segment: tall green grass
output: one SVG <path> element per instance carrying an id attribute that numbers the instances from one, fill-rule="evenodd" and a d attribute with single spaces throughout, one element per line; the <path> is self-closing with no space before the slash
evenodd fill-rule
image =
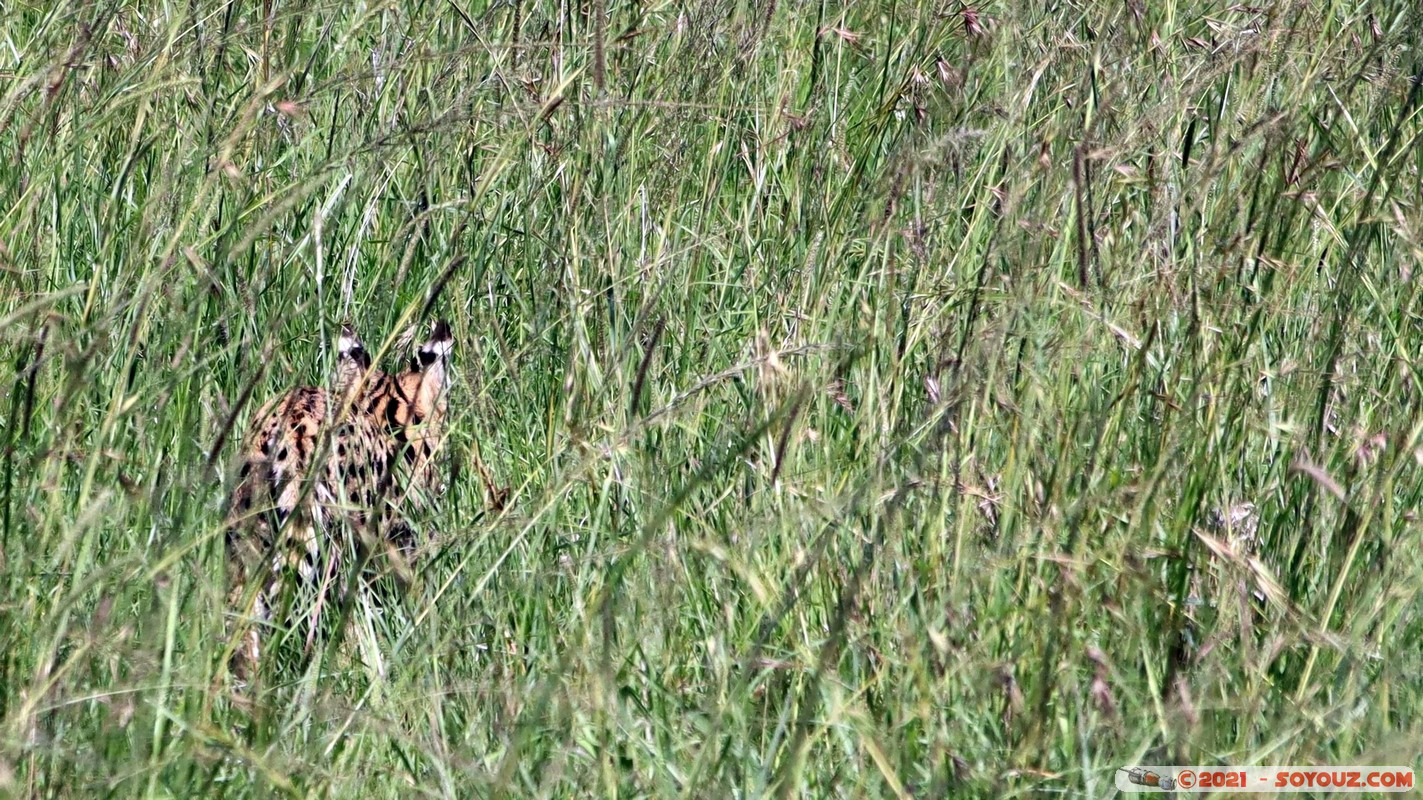
<path id="1" fill-rule="evenodd" d="M 1117 767 L 1154 764 L 1421 764 L 1423 660 L 1420 397 L 1420 23 L 1414 4 L 787 2 L 191 3 L 0 4 L 0 356 L 11 369 L 0 390 L 0 793 L 21 797 L 118 796 L 1107 796 Z M 415 582 L 397 602 L 358 604 L 353 635 L 245 698 L 226 681 L 222 517 L 234 444 L 259 402 L 290 385 L 325 381 L 339 324 L 349 319 L 395 363 L 397 335 L 437 313 L 458 333 L 445 498 L 415 515 L 425 542 Z"/>

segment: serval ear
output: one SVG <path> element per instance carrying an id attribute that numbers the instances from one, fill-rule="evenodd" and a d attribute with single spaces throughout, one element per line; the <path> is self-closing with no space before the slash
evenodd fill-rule
<path id="1" fill-rule="evenodd" d="M 426 422 L 437 422 L 444 412 L 448 360 L 453 348 L 453 337 L 448 323 L 442 319 L 432 323 L 430 337 L 417 348 L 411 362 L 410 375 L 418 375 L 418 384 L 408 396 L 413 400 L 417 419 Z"/>
<path id="2" fill-rule="evenodd" d="M 438 493 L 443 489 L 436 484 L 433 458 L 442 446 L 446 430 L 446 397 L 448 360 L 453 348 L 453 337 L 447 321 L 439 320 L 432 325 L 429 338 L 416 349 L 412 357 L 409 370 L 399 376 L 398 382 L 401 395 L 410 406 L 410 413 L 400 434 L 407 446 L 406 457 L 413 468 L 410 488 L 431 489 Z"/>
<path id="3" fill-rule="evenodd" d="M 344 324 L 337 344 L 338 360 L 335 388 L 337 398 L 344 398 L 359 385 L 364 375 L 371 365 L 371 358 L 359 336 L 351 325 Z"/>
<path id="4" fill-rule="evenodd" d="M 420 365 L 427 365 L 438 359 L 448 358 L 453 348 L 453 339 L 451 330 L 446 320 L 436 320 L 431 323 L 431 333 L 429 339 L 421 345 L 416 355 Z"/>

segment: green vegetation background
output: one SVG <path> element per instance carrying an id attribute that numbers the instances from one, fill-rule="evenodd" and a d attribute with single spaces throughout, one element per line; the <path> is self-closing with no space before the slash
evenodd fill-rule
<path id="1" fill-rule="evenodd" d="M 1420 29 L 1416 3 L 1002 2 L 498 2 L 0 3 L 0 792 L 18 797 L 945 796 L 1111 795 L 1115 769 L 1130 764 L 1416 764 L 1423 740 L 1420 382 Z M 259 402 L 292 384 L 324 382 L 338 325 L 349 318 L 396 363 L 395 336 L 424 320 L 429 299 L 458 333 L 445 502 L 417 516 L 427 544 L 415 581 L 398 602 L 363 602 L 352 615 L 362 633 L 241 697 L 225 678 L 222 519 L 234 441 Z"/>

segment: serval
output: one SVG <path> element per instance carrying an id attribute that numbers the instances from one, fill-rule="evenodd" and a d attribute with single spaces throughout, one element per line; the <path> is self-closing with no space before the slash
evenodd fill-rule
<path id="1" fill-rule="evenodd" d="M 333 388 L 297 387 L 261 407 L 241 447 L 237 483 L 230 499 L 227 532 L 230 611 L 240 620 L 232 661 L 233 673 L 244 682 L 250 677 L 261 653 L 261 627 L 304 620 L 307 648 L 312 644 L 323 608 L 349 595 L 368 559 L 381 549 L 410 551 L 414 537 L 400 515 L 412 492 L 436 489 L 432 460 L 443 441 L 447 412 L 447 368 L 454 342 L 447 322 L 435 321 L 428 339 L 415 349 L 407 369 L 394 375 L 378 370 L 353 328 L 344 325 L 338 344 L 338 363 Z"/>

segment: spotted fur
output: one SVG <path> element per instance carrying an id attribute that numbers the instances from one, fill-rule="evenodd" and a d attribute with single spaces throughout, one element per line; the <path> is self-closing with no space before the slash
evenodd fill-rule
<path id="1" fill-rule="evenodd" d="M 372 359 L 354 330 L 344 326 L 339 342 L 336 376 L 331 389 L 299 386 L 260 409 L 241 449 L 236 486 L 231 497 L 227 540 L 230 580 L 229 602 L 247 626 L 238 643 L 234 666 L 244 676 L 260 657 L 260 627 L 274 618 L 305 621 L 309 646 L 324 606 L 344 593 L 352 575 L 341 569 L 343 563 L 360 563 L 383 543 L 409 549 L 411 536 L 399 513 L 412 492 L 434 488 L 432 459 L 444 435 L 448 360 L 453 344 L 449 326 L 441 320 L 432 326 L 430 338 L 416 349 L 407 369 L 394 375 L 372 368 Z"/>

